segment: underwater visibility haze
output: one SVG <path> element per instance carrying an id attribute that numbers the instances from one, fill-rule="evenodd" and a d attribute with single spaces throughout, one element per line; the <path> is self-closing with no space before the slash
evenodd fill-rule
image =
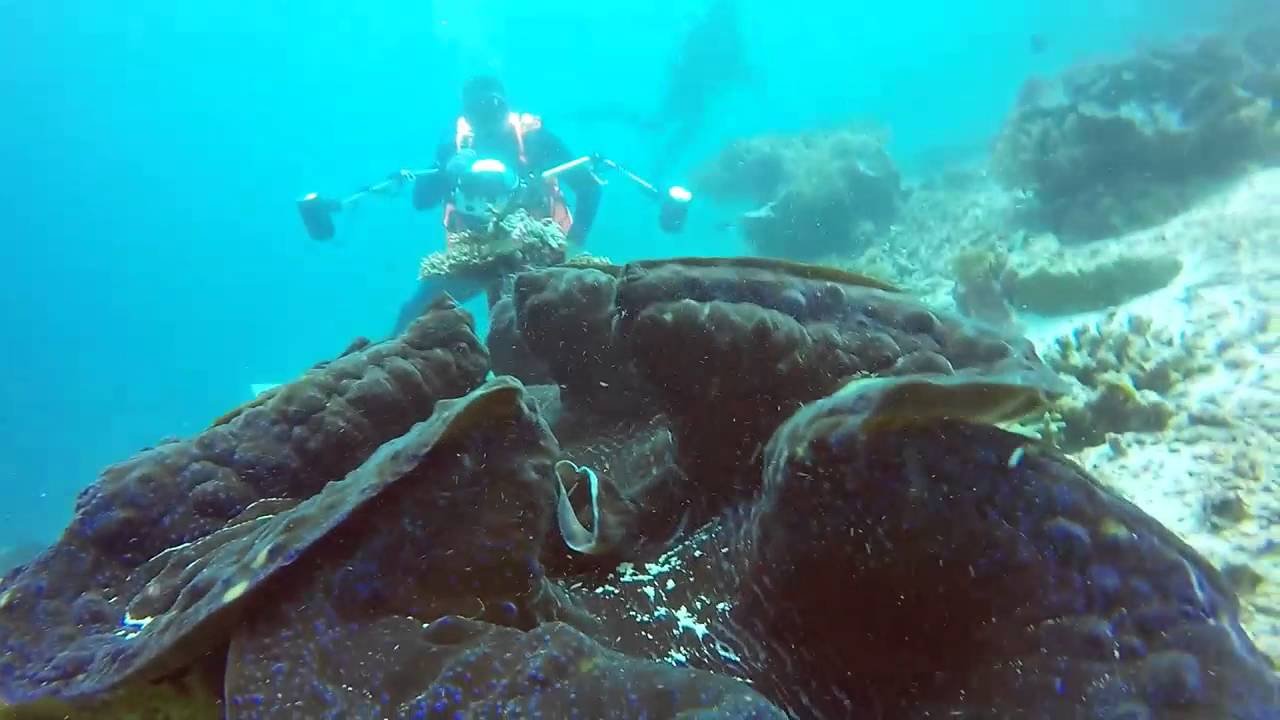
<path id="1" fill-rule="evenodd" d="M 1280 9 L 1262 0 L 787 4 L 726 0 L 681 3 L 537 2 L 88 3 L 0 3 L 0 250 L 5 351 L 0 362 L 0 718 L 989 718 L 1280 719 L 1280 323 Z"/>

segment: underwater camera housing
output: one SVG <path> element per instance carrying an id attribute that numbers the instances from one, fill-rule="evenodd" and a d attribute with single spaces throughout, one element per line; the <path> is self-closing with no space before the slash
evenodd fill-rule
<path id="1" fill-rule="evenodd" d="M 483 158 L 474 161 L 461 172 L 452 194 L 454 209 L 467 217 L 490 217 L 493 212 L 503 213 L 508 211 L 513 204 L 520 187 L 519 179 L 514 171 L 497 159 Z"/>

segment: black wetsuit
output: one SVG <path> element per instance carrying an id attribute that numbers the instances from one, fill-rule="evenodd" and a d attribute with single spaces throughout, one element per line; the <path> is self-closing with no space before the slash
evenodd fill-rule
<path id="1" fill-rule="evenodd" d="M 580 244 L 584 241 L 594 221 L 601 198 L 600 185 L 585 167 L 566 172 L 559 177 L 571 191 L 574 200 L 572 225 L 567 239 L 572 243 Z M 525 134 L 524 140 L 527 165 L 522 169 L 526 173 L 537 173 L 576 158 L 559 138 L 543 127 Z M 473 147 L 478 156 L 499 159 L 513 167 L 518 167 L 518 147 L 514 131 L 505 124 L 503 133 L 496 135 L 476 134 Z M 415 182 L 413 197 L 414 207 L 420 210 L 434 208 L 445 200 L 453 188 L 454 179 L 445 171 L 419 177 Z M 437 147 L 435 168 L 444 170 L 456 154 L 456 136 L 452 132 Z"/>
<path id="2" fill-rule="evenodd" d="M 598 182 L 585 166 L 566 172 L 558 177 L 573 194 L 573 222 L 567 238 L 578 246 L 584 241 L 595 219 L 601 196 L 601 189 Z M 413 191 L 413 206 L 419 210 L 434 208 L 446 200 L 453 189 L 455 178 L 445 171 L 457 152 L 455 132 L 449 132 L 437 147 L 435 168 L 442 171 L 419 176 L 415 181 Z M 522 169 L 524 173 L 537 173 L 576 158 L 561 140 L 544 127 L 525 134 L 524 142 L 527 165 Z M 511 167 L 519 167 L 517 142 L 514 130 L 508 125 L 504 125 L 504 132 L 495 135 L 476 132 L 472 147 L 479 157 L 489 157 L 503 161 Z M 441 283 L 421 282 L 415 295 L 401 307 L 393 332 L 396 336 L 408 326 L 442 290 L 451 291 L 447 279 Z"/>

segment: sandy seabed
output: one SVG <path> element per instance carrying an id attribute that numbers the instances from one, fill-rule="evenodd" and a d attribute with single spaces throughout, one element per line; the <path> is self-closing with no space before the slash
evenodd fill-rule
<path id="1" fill-rule="evenodd" d="M 1159 433 L 1133 432 L 1110 436 L 1108 443 L 1075 453 L 1084 466 L 1175 532 L 1225 572 L 1241 593 L 1243 622 L 1263 650 L 1275 659 L 1280 656 L 1280 459 L 1280 279 L 1280 168 L 1256 173 L 1161 226 L 1101 242 L 1177 253 L 1184 262 L 1184 270 L 1171 286 L 1121 305 L 1117 312 L 1143 315 L 1176 336 L 1198 336 L 1212 349 L 1209 371 L 1185 378 L 1177 392 L 1165 397 L 1177 413 L 1167 430 Z M 1099 319 L 1100 314 L 1028 322 L 1028 334 L 1042 350 L 1071 328 Z"/>

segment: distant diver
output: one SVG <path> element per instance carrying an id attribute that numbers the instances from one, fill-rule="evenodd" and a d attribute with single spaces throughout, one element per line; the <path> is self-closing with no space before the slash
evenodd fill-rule
<path id="1" fill-rule="evenodd" d="M 660 137 L 652 171 L 660 178 L 665 176 L 670 164 L 678 160 L 702 131 L 715 104 L 736 87 L 752 79 L 754 74 L 748 63 L 738 0 L 714 0 L 684 38 L 668 65 L 661 100 L 655 112 L 646 113 L 628 109 L 615 104 L 588 109 L 577 116 L 582 120 L 614 122 L 631 126 L 644 133 Z"/>

